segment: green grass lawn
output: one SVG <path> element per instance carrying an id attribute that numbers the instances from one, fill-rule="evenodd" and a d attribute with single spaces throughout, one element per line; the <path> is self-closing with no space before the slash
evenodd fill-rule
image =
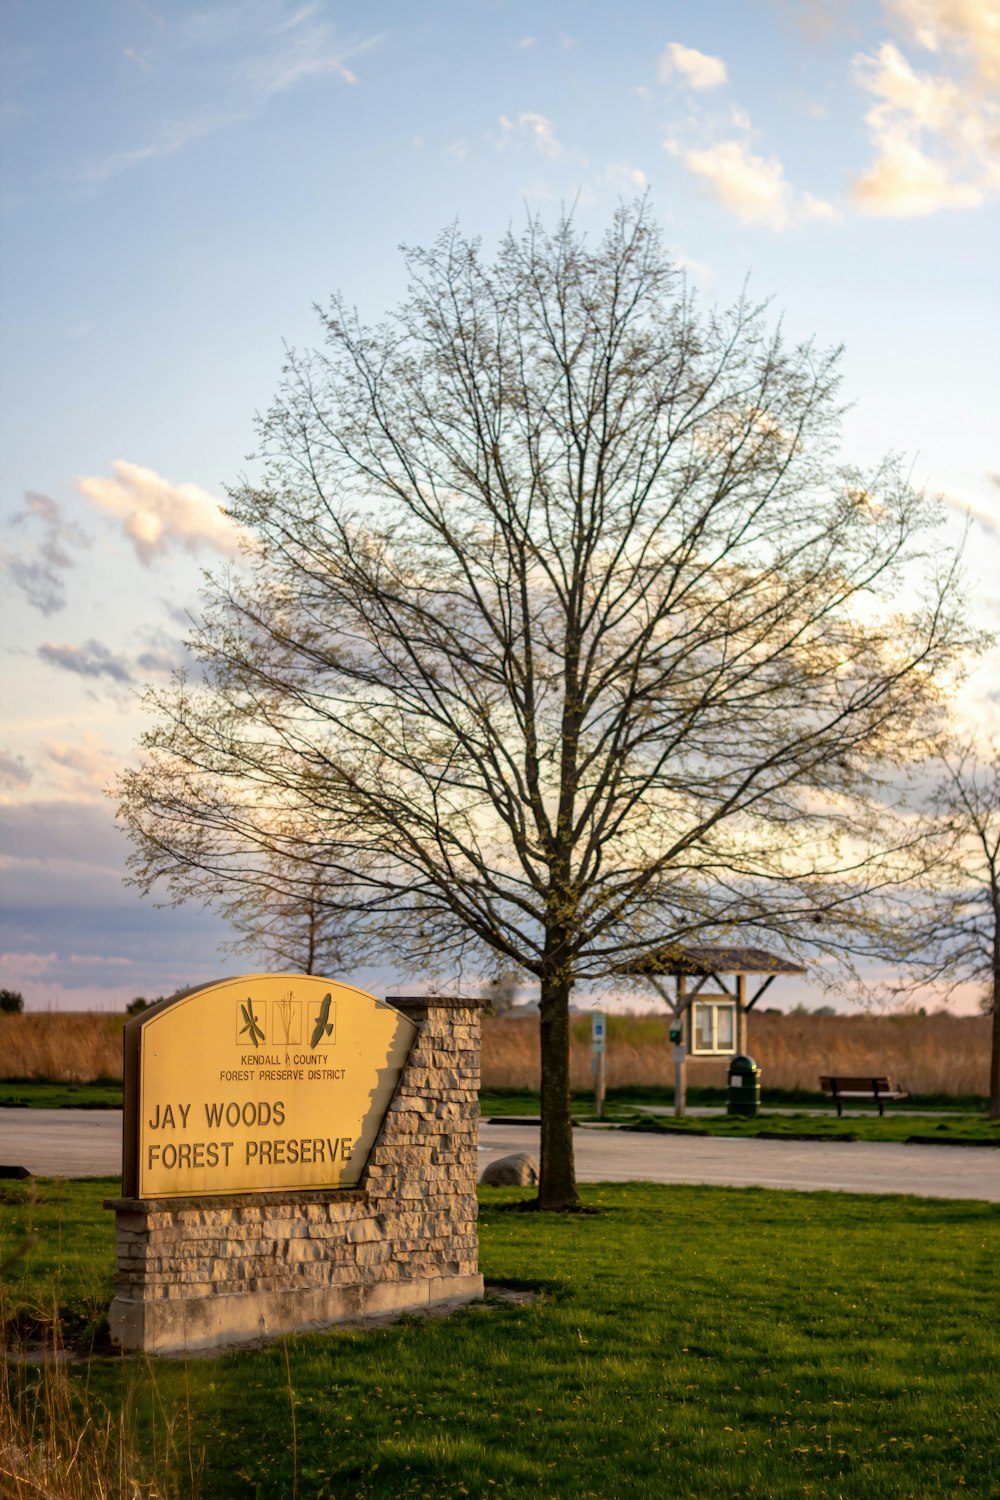
<path id="1" fill-rule="evenodd" d="M 956 1115 L 943 1119 L 936 1115 L 893 1115 L 890 1111 L 882 1118 L 873 1110 L 848 1110 L 840 1120 L 832 1110 L 829 1115 L 803 1114 L 773 1114 L 764 1110 L 755 1117 L 644 1117 L 625 1122 L 621 1128 L 644 1133 L 669 1134 L 678 1133 L 750 1138 L 755 1137 L 832 1140 L 901 1142 L 912 1140 L 960 1145 L 964 1143 L 1000 1147 L 1000 1123 L 984 1116 Z"/>
<path id="2" fill-rule="evenodd" d="M 8 1079 L 0 1081 L 0 1107 L 63 1108 L 122 1108 L 122 1084 L 120 1080 L 103 1080 L 85 1083 L 54 1083 L 45 1081 Z"/>
<path id="3" fill-rule="evenodd" d="M 873 1106 L 847 1108 L 840 1120 L 832 1106 L 821 1112 L 773 1113 L 763 1104 L 755 1117 L 650 1115 L 643 1112 L 644 1106 L 657 1101 L 627 1094 L 609 1099 L 603 1118 L 605 1122 L 636 1131 L 746 1137 L 764 1136 L 902 1142 L 915 1137 L 944 1144 L 969 1142 L 1000 1147 L 1000 1121 L 990 1121 L 983 1112 L 954 1110 L 944 1119 L 937 1110 L 924 1115 L 894 1114 L 890 1105 L 882 1118 Z M 528 1093 L 482 1094 L 480 1102 L 482 1118 L 538 1117 L 539 1098 Z M 573 1119 L 581 1124 L 594 1121 L 593 1098 L 578 1097 L 573 1100 Z M 712 1104 L 720 1101 L 717 1093 L 710 1096 Z"/>
<path id="4" fill-rule="evenodd" d="M 593 1215 L 567 1217 L 506 1212 L 517 1191 L 483 1192 L 480 1262 L 488 1280 L 541 1291 L 530 1307 L 491 1302 L 440 1320 L 405 1319 L 394 1327 L 293 1338 L 265 1350 L 185 1363 L 99 1356 L 69 1369 L 70 1387 L 82 1408 L 132 1411 L 136 1440 L 160 1478 L 162 1493 L 285 1500 L 289 1497 L 600 1497 L 806 1497 L 810 1500 L 996 1494 L 998 1336 L 1000 1317 L 996 1267 L 1000 1210 L 983 1203 L 646 1185 L 598 1185 L 582 1190 Z M 7 1273 L 6 1310 L 12 1329 L 58 1304 L 73 1337 L 87 1345 L 87 1321 L 112 1290 L 112 1216 L 98 1206 L 118 1185 L 107 1182 L 1 1184 L 0 1261 L 34 1232 L 38 1241 Z M 16 1406 L 21 1382 L 36 1386 L 48 1376 L 15 1364 L 8 1373 Z"/>

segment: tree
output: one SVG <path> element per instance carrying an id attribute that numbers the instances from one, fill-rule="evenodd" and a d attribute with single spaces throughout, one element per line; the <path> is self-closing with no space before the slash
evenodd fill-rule
<path id="1" fill-rule="evenodd" d="M 242 882 L 219 903 L 223 914 L 240 936 L 229 947 L 236 952 L 251 950 L 265 955 L 276 968 L 307 974 L 329 974 L 339 967 L 343 950 L 341 914 L 328 905 L 328 876 L 321 863 L 310 858 L 310 843 L 307 837 L 299 842 L 295 855 L 283 857 L 277 848 L 271 848 L 255 870 L 255 878 L 248 890 Z"/>
<path id="2" fill-rule="evenodd" d="M 929 797 L 930 817 L 924 831 L 932 853 L 925 878 L 908 903 L 888 948 L 890 953 L 904 956 L 919 985 L 932 982 L 949 992 L 972 979 L 984 981 L 984 1009 L 992 1018 L 989 1087 L 989 1117 L 1000 1120 L 1000 741 L 977 747 L 973 741 L 951 742 L 938 751 L 945 772 Z"/>
<path id="3" fill-rule="evenodd" d="M 336 299 L 324 317 L 326 350 L 289 355 L 276 402 L 260 424 L 261 479 L 232 491 L 230 509 L 251 537 L 246 570 L 215 579 L 193 644 L 205 677 L 148 697 L 156 717 L 140 768 L 121 778 L 121 813 L 136 845 L 131 875 L 144 890 L 163 879 L 171 896 L 252 908 L 276 867 L 320 874 L 324 909 L 340 930 L 344 962 L 396 957 L 438 973 L 472 960 L 533 975 L 540 987 L 542 1107 L 540 1206 L 576 1204 L 569 1094 L 569 999 L 575 983 L 620 971 L 670 942 L 737 934 L 838 949 L 870 890 L 899 875 L 905 843 L 886 844 L 887 806 L 899 768 L 936 719 L 943 680 L 969 642 L 955 602 L 954 562 L 937 563 L 933 508 L 888 460 L 870 475 L 838 464 L 838 354 L 789 346 L 749 302 L 700 317 L 643 206 L 623 209 L 593 248 L 570 220 L 507 235 L 493 264 L 454 228 L 427 250 L 409 251 L 410 292 L 392 317 L 370 329 Z"/>
<path id="4" fill-rule="evenodd" d="M 9 1014 L 18 1014 L 23 1013 L 24 1005 L 23 995 L 19 992 L 3 987 L 0 991 L 0 1013 Z"/>

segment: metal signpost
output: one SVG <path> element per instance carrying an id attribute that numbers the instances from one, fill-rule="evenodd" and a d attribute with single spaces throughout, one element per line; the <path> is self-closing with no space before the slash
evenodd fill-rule
<path id="1" fill-rule="evenodd" d="M 593 1012 L 592 1017 L 592 1038 L 591 1042 L 592 1058 L 592 1066 L 595 1077 L 595 1113 L 597 1120 L 602 1120 L 606 1085 L 606 1015 L 601 1012 Z"/>

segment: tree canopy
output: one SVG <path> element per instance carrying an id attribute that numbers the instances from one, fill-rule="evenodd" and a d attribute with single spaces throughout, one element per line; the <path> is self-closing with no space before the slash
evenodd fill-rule
<path id="1" fill-rule="evenodd" d="M 122 777 L 122 815 L 135 842 L 133 876 L 145 889 L 163 879 L 174 899 L 212 900 L 260 931 L 278 871 L 283 902 L 316 912 L 337 963 L 397 959 L 419 974 L 457 973 L 463 963 L 517 968 L 540 983 L 543 1115 L 540 1202 L 554 1208 L 575 1202 L 569 1098 L 568 1004 L 575 983 L 618 974 L 672 940 L 762 939 L 843 952 L 872 892 L 901 874 L 908 840 L 888 815 L 901 769 L 934 728 L 944 690 L 970 640 L 957 598 L 954 560 L 941 555 L 933 507 L 891 459 L 866 474 L 839 459 L 838 352 L 790 344 L 745 297 L 729 310 L 701 312 L 643 206 L 622 208 L 601 241 L 591 245 L 572 220 L 508 233 L 493 260 L 453 227 L 427 249 L 408 250 L 409 294 L 383 322 L 370 327 L 338 299 L 323 313 L 324 347 L 289 355 L 276 401 L 260 423 L 259 477 L 233 490 L 230 509 L 249 537 L 244 567 L 211 581 L 194 646 L 204 677 L 148 696 L 155 717 L 140 768 Z"/>
<path id="2" fill-rule="evenodd" d="M 900 962 L 909 977 L 897 986 L 901 992 L 930 985 L 946 996 L 968 983 L 982 982 L 982 1010 L 992 1018 L 989 1077 L 989 1110 L 991 1118 L 1000 1119 L 1000 741 L 953 737 L 936 747 L 941 774 L 925 799 L 920 829 L 925 858 L 921 878 L 891 902 L 892 919 L 884 922 L 871 949 L 878 956 Z"/>

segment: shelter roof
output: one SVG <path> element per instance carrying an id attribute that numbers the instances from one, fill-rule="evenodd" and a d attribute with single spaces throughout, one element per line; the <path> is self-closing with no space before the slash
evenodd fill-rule
<path id="1" fill-rule="evenodd" d="M 738 946 L 669 944 L 657 951 L 623 965 L 623 971 L 636 976 L 700 976 L 716 973 L 805 974 L 805 965 L 759 948 Z"/>

